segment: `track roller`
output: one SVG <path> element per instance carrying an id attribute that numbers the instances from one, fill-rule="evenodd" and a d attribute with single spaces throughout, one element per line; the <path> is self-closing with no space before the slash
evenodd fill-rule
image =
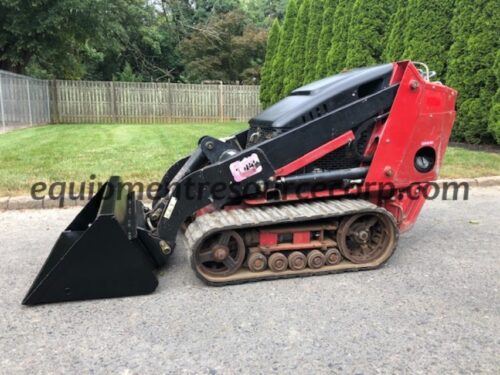
<path id="1" fill-rule="evenodd" d="M 270 256 L 268 261 L 269 267 L 272 271 L 277 272 L 282 272 L 286 270 L 288 266 L 288 260 L 286 256 L 284 254 L 280 253 L 275 253 Z"/>
<path id="2" fill-rule="evenodd" d="M 325 255 L 319 250 L 313 250 L 308 254 L 307 259 L 307 263 L 310 269 L 318 269 L 322 267 L 325 263 Z"/>
<path id="3" fill-rule="evenodd" d="M 307 259 L 305 255 L 301 252 L 297 251 L 295 251 L 290 254 L 288 258 L 289 266 L 290 269 L 295 271 L 304 269 L 307 265 Z"/>
<path id="4" fill-rule="evenodd" d="M 255 272 L 260 272 L 266 269 L 267 267 L 267 260 L 266 256 L 259 252 L 257 252 L 250 255 L 248 261 L 248 267 L 250 271 Z"/>
<path id="5" fill-rule="evenodd" d="M 339 264 L 342 260 L 343 258 L 339 250 L 335 248 L 334 248 L 327 250 L 327 252 L 325 253 L 326 263 L 328 265 L 335 265 Z"/>

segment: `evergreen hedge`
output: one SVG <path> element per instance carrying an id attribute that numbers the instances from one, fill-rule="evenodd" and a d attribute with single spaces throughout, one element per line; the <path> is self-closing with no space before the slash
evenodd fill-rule
<path id="1" fill-rule="evenodd" d="M 317 66 L 319 41 L 322 29 L 322 23 L 324 8 L 328 5 L 328 1 L 318 0 L 313 0 L 309 9 L 309 26 L 307 31 L 306 50 L 306 57 L 305 55 L 306 62 L 304 68 L 304 75 L 303 84 L 309 83 L 317 79 L 316 64 Z"/>
<path id="2" fill-rule="evenodd" d="M 376 1 L 370 0 L 356 0 L 353 7 L 352 11 L 347 42 L 347 51 L 345 65 L 346 68 L 350 68 L 374 65 L 382 60 L 382 55 L 385 45 L 385 41 L 390 18 L 393 11 L 394 0 L 380 0 Z"/>
<path id="3" fill-rule="evenodd" d="M 304 79 L 304 68 L 306 60 L 306 47 L 307 33 L 309 25 L 309 10 L 312 2 L 318 0 L 302 0 L 298 13 L 295 25 L 291 47 L 288 52 L 285 67 L 285 74 L 284 87 L 280 97 L 286 97 L 292 91 L 298 87 L 301 86 Z"/>
<path id="4" fill-rule="evenodd" d="M 315 78 L 318 79 L 322 78 L 328 75 L 329 71 L 327 61 L 327 57 L 333 38 L 333 31 L 334 17 L 337 4 L 338 0 L 325 0 L 325 8 L 323 12 L 322 18 L 322 22 L 321 33 L 318 46 L 318 54 L 316 68 L 316 73 Z"/>
<path id="5" fill-rule="evenodd" d="M 265 108 L 272 104 L 273 93 L 272 93 L 273 63 L 277 54 L 280 40 L 281 27 L 278 20 L 276 18 L 273 22 L 268 38 L 268 43 L 267 43 L 265 59 L 261 72 L 260 100 Z"/>
<path id="6" fill-rule="evenodd" d="M 426 62 L 431 69 L 437 72 L 439 80 L 459 91 L 457 120 L 453 133 L 453 139 L 473 143 L 500 143 L 500 51 L 500 1 L 495 0 L 289 0 L 281 32 L 275 30 L 279 27 L 274 25 L 269 36 L 269 47 L 262 73 L 262 102 L 266 106 L 277 101 L 302 84 L 340 72 L 348 68 L 371 65 L 404 59 Z"/>
<path id="7" fill-rule="evenodd" d="M 287 6 L 277 52 L 272 64 L 272 73 L 270 102 L 274 103 L 283 98 L 282 92 L 284 91 L 284 82 L 286 77 L 285 72 L 285 64 L 288 52 L 291 46 L 293 37 L 293 33 L 297 16 L 297 4 L 296 0 L 290 0 Z"/>

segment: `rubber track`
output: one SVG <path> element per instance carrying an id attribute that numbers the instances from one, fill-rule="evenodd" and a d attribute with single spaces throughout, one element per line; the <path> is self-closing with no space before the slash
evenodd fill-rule
<path id="1" fill-rule="evenodd" d="M 268 206 L 252 207 L 243 209 L 223 210 L 218 211 L 198 217 L 194 222 L 190 224 L 184 234 L 187 247 L 191 253 L 191 264 L 198 277 L 208 284 L 218 286 L 262 280 L 316 275 L 377 268 L 387 260 L 392 254 L 397 243 L 397 227 L 393 217 L 389 212 L 365 200 L 357 199 L 338 199 L 334 200 L 324 200 L 295 203 L 290 203 Z M 349 262 L 345 261 L 335 266 L 325 266 L 317 270 L 307 268 L 300 271 L 287 270 L 278 274 L 269 270 L 256 273 L 243 269 L 230 276 L 218 278 L 201 274 L 198 270 L 193 259 L 192 252 L 209 236 L 220 231 L 258 228 L 273 225 L 307 222 L 369 212 L 379 213 L 390 217 L 396 228 L 396 237 L 393 248 L 388 256 L 379 263 L 375 262 L 364 265 L 355 265 Z"/>

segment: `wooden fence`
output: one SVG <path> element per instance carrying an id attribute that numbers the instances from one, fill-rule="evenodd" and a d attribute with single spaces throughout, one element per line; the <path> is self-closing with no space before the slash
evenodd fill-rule
<path id="1" fill-rule="evenodd" d="M 237 85 L 157 83 L 105 82 L 88 81 L 40 80 L 0 70 L 0 112 L 1 128 L 4 132 L 12 129 L 40 124 L 56 123 L 144 123 L 203 122 L 214 122 L 231 120 L 246 121 L 260 112 L 259 86 Z"/>
<path id="2" fill-rule="evenodd" d="M 160 123 L 183 122 L 211 122 L 231 120 L 246 121 L 258 113 L 261 109 L 259 98 L 259 86 L 231 85 L 215 85 L 160 83 L 103 82 L 87 81 L 62 81 L 58 80 L 51 82 L 52 117 L 54 122 L 63 123 Z"/>
<path id="3" fill-rule="evenodd" d="M 14 129 L 42 124 L 46 124 L 50 122 L 50 110 L 49 87 L 48 81 L 36 79 L 0 70 L 0 123 L 2 132 L 6 132 Z"/>

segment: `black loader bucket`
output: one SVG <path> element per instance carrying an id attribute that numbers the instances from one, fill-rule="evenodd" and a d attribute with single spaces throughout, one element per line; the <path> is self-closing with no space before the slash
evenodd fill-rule
<path id="1" fill-rule="evenodd" d="M 141 202 L 135 200 L 134 193 L 124 190 L 119 178 L 113 176 L 87 204 L 60 236 L 22 303 L 28 305 L 91 299 L 130 296 L 150 293 L 155 290 L 158 282 L 153 272 L 156 266 L 140 238 L 139 232 L 144 225 L 144 208 Z"/>

